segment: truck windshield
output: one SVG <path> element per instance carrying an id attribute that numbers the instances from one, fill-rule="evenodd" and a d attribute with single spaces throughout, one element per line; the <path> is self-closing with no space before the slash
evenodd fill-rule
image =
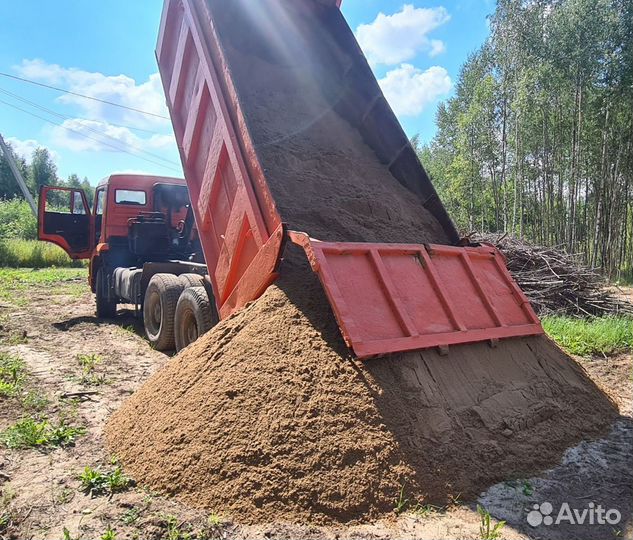
<path id="1" fill-rule="evenodd" d="M 134 205 L 146 205 L 146 193 L 141 190 L 131 190 L 117 189 L 115 192 L 115 201 L 117 204 Z"/>

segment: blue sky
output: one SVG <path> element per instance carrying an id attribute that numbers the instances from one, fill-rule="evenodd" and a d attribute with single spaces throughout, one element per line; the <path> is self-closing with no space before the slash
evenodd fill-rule
<path id="1" fill-rule="evenodd" d="M 23 83 L 0 76 L 0 131 L 22 155 L 28 156 L 36 146 L 45 146 L 53 153 L 61 178 L 76 173 L 94 183 L 114 171 L 134 171 L 176 176 L 182 173 L 169 122 L 158 117 L 166 114 L 154 53 L 163 0 L 110 0 L 103 2 L 80 0 L 60 0 L 53 2 L 41 0 L 0 0 L 3 23 L 0 71 L 151 112 L 158 116 L 144 115 Z M 389 100 L 409 135 L 420 133 L 423 140 L 430 140 L 435 132 L 434 117 L 437 104 L 450 96 L 461 65 L 469 54 L 483 42 L 488 32 L 486 17 L 494 8 L 493 0 L 343 0 L 343 13 L 356 34 Z"/>

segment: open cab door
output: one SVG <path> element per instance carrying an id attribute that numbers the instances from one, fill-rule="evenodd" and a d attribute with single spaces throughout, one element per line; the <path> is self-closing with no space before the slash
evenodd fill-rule
<path id="1" fill-rule="evenodd" d="M 92 218 L 87 198 L 84 191 L 80 189 L 46 186 L 41 186 L 38 210 L 38 238 L 43 241 L 54 243 L 66 251 L 72 259 L 86 259 L 90 258 L 92 250 L 91 232 L 93 228 Z"/>

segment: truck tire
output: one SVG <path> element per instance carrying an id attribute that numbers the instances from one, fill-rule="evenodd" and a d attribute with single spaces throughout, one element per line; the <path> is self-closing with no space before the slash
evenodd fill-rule
<path id="1" fill-rule="evenodd" d="M 115 317 L 117 310 L 117 302 L 111 298 L 108 288 L 108 284 L 106 272 L 104 268 L 99 268 L 97 272 L 95 285 L 96 303 L 96 313 L 98 318 L 111 318 Z"/>
<path id="2" fill-rule="evenodd" d="M 180 274 L 179 279 L 185 290 L 186 288 L 193 287 L 198 287 L 204 285 L 204 277 L 198 274 L 190 273 Z"/>
<path id="3" fill-rule="evenodd" d="M 176 350 L 180 351 L 195 341 L 202 335 L 211 329 L 217 322 L 217 318 L 214 307 L 211 303 L 207 293 L 203 286 L 187 288 L 181 295 L 176 308 L 175 323 L 175 338 Z"/>
<path id="4" fill-rule="evenodd" d="M 184 288 L 176 275 L 160 273 L 154 275 L 149 282 L 145 295 L 143 305 L 143 316 L 146 335 L 152 346 L 158 350 L 173 350 L 175 345 L 174 336 L 174 321 L 177 303 Z"/>

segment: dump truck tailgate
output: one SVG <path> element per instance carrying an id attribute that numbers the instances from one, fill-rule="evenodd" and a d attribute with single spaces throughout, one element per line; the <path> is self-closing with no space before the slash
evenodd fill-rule
<path id="1" fill-rule="evenodd" d="M 346 342 L 360 359 L 389 353 L 433 347 L 445 347 L 456 344 L 544 333 L 541 325 L 528 300 L 510 275 L 500 252 L 492 246 L 460 247 L 429 245 L 322 242 L 293 231 L 289 237 L 305 249 L 313 270 L 319 275 Z"/>

